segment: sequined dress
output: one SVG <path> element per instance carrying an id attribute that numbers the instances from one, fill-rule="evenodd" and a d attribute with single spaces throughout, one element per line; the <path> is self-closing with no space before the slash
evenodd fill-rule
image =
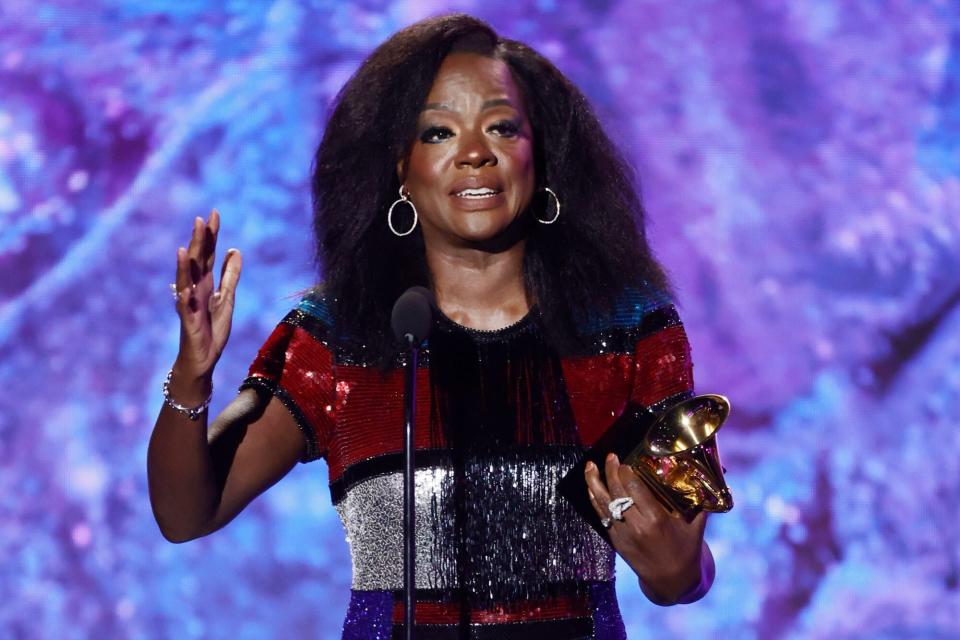
<path id="1" fill-rule="evenodd" d="M 626 638 L 614 591 L 614 555 L 611 547 L 578 516 L 556 489 L 556 483 L 623 410 L 628 401 L 660 407 L 692 394 L 692 369 L 686 335 L 670 299 L 655 290 L 626 293 L 614 313 L 582 328 L 590 348 L 562 354 L 549 345 L 536 307 L 520 322 L 495 332 L 466 329 L 441 315 L 421 354 L 417 376 L 416 421 L 416 637 L 426 639 L 494 638 L 615 639 Z M 306 439 L 305 462 L 325 457 L 328 464 L 331 496 L 349 541 L 353 568 L 351 597 L 343 630 L 344 639 L 386 639 L 402 636 L 402 517 L 403 357 L 398 355 L 392 367 L 379 366 L 364 347 L 335 332 L 329 307 L 321 294 L 310 294 L 287 315 L 262 346 L 243 385 L 273 394 L 288 408 Z"/>

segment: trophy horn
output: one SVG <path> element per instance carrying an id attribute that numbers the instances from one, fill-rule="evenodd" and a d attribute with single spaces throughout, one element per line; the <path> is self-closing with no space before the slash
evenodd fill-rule
<path id="1" fill-rule="evenodd" d="M 690 521 L 701 511 L 726 512 L 732 509 L 733 501 L 731 493 L 725 482 L 715 436 L 729 414 L 730 404 L 726 397 L 715 394 L 703 394 L 679 402 L 661 413 L 647 431 L 641 442 L 625 459 L 625 463 L 631 466 L 668 510 Z"/>

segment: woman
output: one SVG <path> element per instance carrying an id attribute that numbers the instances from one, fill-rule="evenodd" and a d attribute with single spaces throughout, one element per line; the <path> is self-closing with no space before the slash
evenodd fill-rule
<path id="1" fill-rule="evenodd" d="M 657 408 L 693 393 L 688 343 L 668 296 L 665 278 L 645 242 L 642 211 L 627 167 L 600 127 L 583 96 L 553 65 L 523 44 L 499 38 L 484 22 L 460 15 L 423 21 L 396 34 L 370 56 L 342 90 L 315 158 L 313 182 L 318 256 L 325 281 L 289 314 L 264 344 L 238 397 L 204 430 L 211 373 L 227 339 L 242 257 L 231 249 L 224 260 L 220 288 L 214 291 L 212 274 L 219 216 L 196 220 L 190 245 L 177 251 L 176 303 L 182 326 L 180 352 L 171 371 L 147 458 L 152 505 L 163 535 L 179 543 L 221 528 L 298 462 L 325 457 L 329 465 L 331 493 L 351 545 L 354 577 L 344 637 L 385 637 L 402 626 L 402 609 L 395 607 L 401 583 L 402 353 L 388 331 L 391 305 L 407 287 L 426 284 L 437 296 L 437 320 L 421 359 L 417 434 L 417 623 L 436 637 L 624 637 L 613 587 L 613 551 L 556 492 L 556 482 L 631 400 Z M 595 512 L 609 525 L 610 543 L 636 573 L 645 595 L 658 604 L 689 602 L 703 596 L 713 579 L 713 560 L 703 540 L 704 515 L 688 524 L 667 514 L 629 468 L 610 456 L 603 481 L 596 466 L 588 466 L 585 477 Z M 634 504 L 611 515 L 610 500 L 629 497 Z"/>

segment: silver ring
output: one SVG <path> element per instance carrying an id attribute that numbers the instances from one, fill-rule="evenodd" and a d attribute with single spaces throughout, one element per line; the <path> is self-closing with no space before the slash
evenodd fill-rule
<path id="1" fill-rule="evenodd" d="M 606 518 L 601 518 L 600 522 L 604 528 L 609 529 L 612 525 L 612 518 L 608 518 L 604 517 Z"/>
<path id="2" fill-rule="evenodd" d="M 623 513 L 634 505 L 634 500 L 629 497 L 619 497 L 609 502 L 608 507 L 609 510 L 613 519 L 619 521 L 623 521 L 624 519 Z"/>
<path id="3" fill-rule="evenodd" d="M 179 302 L 180 297 L 175 283 L 172 283 L 168 285 L 172 295 L 172 296 L 175 301 Z"/>

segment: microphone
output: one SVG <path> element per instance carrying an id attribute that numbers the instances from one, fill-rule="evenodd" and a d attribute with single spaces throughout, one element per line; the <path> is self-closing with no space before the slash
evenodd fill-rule
<path id="1" fill-rule="evenodd" d="M 393 307 L 391 317 L 391 325 L 397 339 L 408 346 L 418 346 L 429 336 L 433 322 L 433 310 L 436 305 L 435 297 L 429 290 L 421 286 L 416 286 L 407 289 L 397 300 Z"/>

